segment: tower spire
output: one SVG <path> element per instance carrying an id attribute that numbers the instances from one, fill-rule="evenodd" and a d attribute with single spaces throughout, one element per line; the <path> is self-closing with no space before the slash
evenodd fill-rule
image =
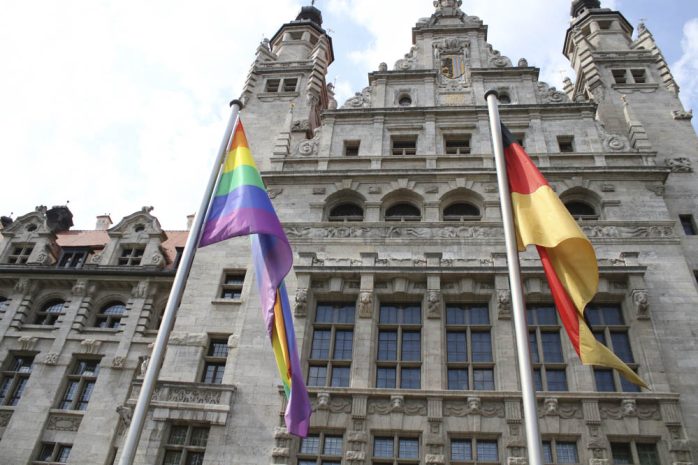
<path id="1" fill-rule="evenodd" d="M 601 9 L 601 4 L 600 0 L 573 0 L 571 8 L 571 15 L 574 19 L 587 11 L 593 9 Z"/>

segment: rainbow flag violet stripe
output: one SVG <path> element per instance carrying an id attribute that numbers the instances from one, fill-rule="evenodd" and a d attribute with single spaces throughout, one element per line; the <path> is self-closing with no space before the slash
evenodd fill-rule
<path id="1" fill-rule="evenodd" d="M 292 267 L 293 257 L 291 248 L 282 226 L 276 214 L 258 170 L 251 155 L 242 123 L 238 120 L 214 197 L 210 205 L 199 246 L 207 246 L 233 237 L 250 235 L 252 252 L 263 314 L 282 382 L 288 401 L 285 417 L 288 431 L 296 436 L 307 437 L 311 408 L 307 391 L 303 380 L 296 343 L 292 316 L 283 280 Z"/>

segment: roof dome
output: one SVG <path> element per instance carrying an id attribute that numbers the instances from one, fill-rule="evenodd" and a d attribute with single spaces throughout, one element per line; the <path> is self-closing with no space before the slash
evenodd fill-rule
<path id="1" fill-rule="evenodd" d="M 304 6 L 301 10 L 296 19 L 296 21 L 303 21 L 303 20 L 312 22 L 319 26 L 322 26 L 322 16 L 321 11 L 314 6 Z"/>

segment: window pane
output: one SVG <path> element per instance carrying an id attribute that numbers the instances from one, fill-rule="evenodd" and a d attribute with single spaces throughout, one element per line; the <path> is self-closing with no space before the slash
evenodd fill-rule
<path id="1" fill-rule="evenodd" d="M 403 309 L 403 318 L 402 323 L 407 324 L 421 324 L 421 307 L 417 306 L 408 306 Z"/>
<path id="2" fill-rule="evenodd" d="M 329 354 L 331 331 L 329 330 L 315 330 L 313 335 L 313 339 L 311 353 L 311 359 L 329 359 Z"/>
<path id="3" fill-rule="evenodd" d="M 466 309 L 459 307 L 447 307 L 446 311 L 447 323 L 449 325 L 466 325 Z"/>
<path id="4" fill-rule="evenodd" d="M 378 368 L 377 371 L 376 388 L 396 388 L 396 368 Z"/>
<path id="5" fill-rule="evenodd" d="M 169 445 L 185 445 L 186 439 L 188 428 L 187 426 L 172 426 L 168 442 Z"/>
<path id="6" fill-rule="evenodd" d="M 326 436 L 324 446 L 323 453 L 324 455 L 341 456 L 342 454 L 343 442 L 343 438 L 340 436 Z"/>
<path id="7" fill-rule="evenodd" d="M 333 307 L 329 305 L 320 305 L 320 303 L 317 307 L 316 316 L 315 322 L 320 323 L 333 323 Z"/>
<path id="8" fill-rule="evenodd" d="M 344 331 L 336 331 L 335 336 L 335 342 L 334 353 L 333 358 L 337 360 L 349 360 L 352 358 L 353 340 L 353 331 L 349 330 Z"/>
<path id="9" fill-rule="evenodd" d="M 585 311 L 585 316 L 589 325 L 593 326 L 598 325 L 603 325 L 603 320 L 602 311 L 601 307 L 597 306 L 589 305 Z"/>
<path id="10" fill-rule="evenodd" d="M 451 457 L 452 461 L 472 461 L 472 447 L 471 440 L 452 440 L 451 445 Z"/>
<path id="11" fill-rule="evenodd" d="M 374 440 L 374 446 L 373 457 L 380 457 L 393 458 L 393 453 L 394 441 L 392 437 L 389 438 L 385 437 L 375 437 Z"/>
<path id="12" fill-rule="evenodd" d="M 398 324 L 398 308 L 391 306 L 383 306 L 380 308 L 379 319 L 379 323 L 384 324 Z"/>
<path id="13" fill-rule="evenodd" d="M 397 360 L 397 331 L 380 331 L 379 333 L 378 356 L 378 360 Z"/>
<path id="14" fill-rule="evenodd" d="M 578 457 L 576 443 L 572 442 L 557 442 L 556 447 L 558 464 L 574 464 L 579 462 Z"/>
<path id="15" fill-rule="evenodd" d="M 56 461 L 59 463 L 65 463 L 67 462 L 71 452 L 72 447 L 70 446 L 60 446 L 58 452 Z"/>
<path id="16" fill-rule="evenodd" d="M 205 427 L 199 427 L 197 428 L 193 428 L 190 443 L 190 445 L 198 447 L 206 447 L 208 437 L 209 429 Z"/>
<path id="17" fill-rule="evenodd" d="M 615 386 L 614 381 L 613 374 L 612 370 L 608 369 L 601 369 L 595 368 L 594 371 L 596 386 L 597 391 L 602 392 L 611 392 L 615 391 Z"/>
<path id="18" fill-rule="evenodd" d="M 473 369 L 474 386 L 473 386 L 475 390 L 494 390 L 494 384 L 493 369 Z"/>
<path id="19" fill-rule="evenodd" d="M 447 362 L 467 362 L 467 351 L 466 332 L 447 332 Z"/>
<path id="20" fill-rule="evenodd" d="M 47 444 L 43 444 L 40 452 L 38 456 L 38 460 L 41 461 L 50 461 L 52 458 L 53 452 L 55 445 L 54 443 L 45 443 Z"/>
<path id="21" fill-rule="evenodd" d="M 72 402 L 75 398 L 75 397 L 79 383 L 76 381 L 70 381 L 67 386 L 65 394 L 59 408 L 62 409 L 68 409 L 72 407 Z"/>
<path id="22" fill-rule="evenodd" d="M 632 463 L 632 457 L 630 449 L 630 444 L 626 443 L 611 443 L 611 453 L 614 465 L 628 465 Z"/>
<path id="23" fill-rule="evenodd" d="M 541 337 L 544 359 L 545 363 L 562 363 L 564 360 L 562 352 L 560 334 L 557 332 L 554 333 L 548 332 L 541 333 Z"/>
<path id="24" fill-rule="evenodd" d="M 639 461 L 640 465 L 659 465 L 659 460 L 655 444 L 636 444 Z"/>
<path id="25" fill-rule="evenodd" d="M 406 332 L 408 331 L 402 333 L 402 347 L 401 360 L 406 361 L 417 361 L 421 360 L 421 334 L 418 332 Z"/>
<path id="26" fill-rule="evenodd" d="M 623 325 L 625 324 L 621 309 L 619 305 L 610 305 L 603 308 L 604 321 L 606 325 Z"/>
<path id="27" fill-rule="evenodd" d="M 202 452 L 194 452 L 188 451 L 187 454 L 186 465 L 202 465 L 204 461 L 204 453 Z"/>
<path id="28" fill-rule="evenodd" d="M 211 341 L 209 349 L 208 355 L 214 357 L 219 357 L 224 358 L 228 356 L 228 350 L 229 350 L 227 342 L 228 341 L 220 340 Z"/>
<path id="29" fill-rule="evenodd" d="M 181 454 L 183 454 L 179 451 L 175 451 L 169 450 L 170 451 L 166 451 L 165 456 L 163 463 L 163 465 L 180 465 Z"/>
<path id="30" fill-rule="evenodd" d="M 538 350 L 537 340 L 537 336 L 535 332 L 529 332 L 529 346 L 531 354 L 532 363 L 540 363 L 540 358 Z"/>
<path id="31" fill-rule="evenodd" d="M 300 452 L 303 454 L 312 454 L 316 455 L 319 451 L 319 442 L 320 440 L 319 435 L 309 435 L 309 436 L 301 440 L 301 447 Z"/>
<path id="32" fill-rule="evenodd" d="M 611 332 L 611 340 L 613 347 L 613 352 L 623 361 L 627 363 L 634 363 L 634 359 L 630 345 L 629 335 L 625 332 Z"/>
<path id="33" fill-rule="evenodd" d="M 469 308 L 468 312 L 469 318 L 469 324 L 476 325 L 489 325 L 489 311 L 488 307 L 484 306 L 485 307 L 473 307 Z"/>
<path id="34" fill-rule="evenodd" d="M 472 335 L 472 362 L 488 362 L 492 361 L 492 351 L 491 336 L 489 332 L 474 332 Z"/>
<path id="35" fill-rule="evenodd" d="M 620 376 L 621 386 L 623 392 L 641 392 L 641 388 L 638 386 L 628 381 L 622 376 Z"/>
<path id="36" fill-rule="evenodd" d="M 542 444 L 543 459 L 545 464 L 552 464 L 554 463 L 554 459 L 553 459 L 551 442 L 549 441 L 543 441 Z"/>
<path id="37" fill-rule="evenodd" d="M 308 386 L 325 386 L 326 381 L 327 367 L 323 366 L 309 366 Z"/>
<path id="38" fill-rule="evenodd" d="M 485 441 L 481 440 L 477 442 L 477 460 L 481 462 L 497 462 L 498 460 L 497 441 Z"/>
<path id="39" fill-rule="evenodd" d="M 400 387 L 403 389 L 420 389 L 421 385 L 421 372 L 420 368 L 403 368 L 401 372 L 401 383 Z"/>
<path id="40" fill-rule="evenodd" d="M 355 319 L 355 305 L 345 305 L 337 309 L 337 323 L 348 324 L 354 323 Z"/>
<path id="41" fill-rule="evenodd" d="M 467 369 L 448 369 L 448 390 L 469 390 L 468 381 L 468 373 Z"/>
<path id="42" fill-rule="evenodd" d="M 533 377 L 535 385 L 535 389 L 538 391 L 542 391 L 543 390 L 542 383 L 542 374 L 540 369 L 536 367 L 533 371 Z"/>
<path id="43" fill-rule="evenodd" d="M 333 367 L 332 371 L 332 375 L 331 386 L 336 387 L 348 387 L 350 384 L 350 367 Z"/>
<path id="44" fill-rule="evenodd" d="M 419 443 L 418 439 L 399 438 L 399 458 L 418 459 L 419 457 Z"/>
<path id="45" fill-rule="evenodd" d="M 539 325 L 558 325 L 558 321 L 556 308 L 553 306 L 547 306 L 545 307 L 538 307 L 536 311 L 537 323 Z"/>
<path id="46" fill-rule="evenodd" d="M 546 372 L 548 384 L 548 391 L 568 391 L 567 385 L 566 374 L 565 370 L 557 370 L 548 369 Z"/>

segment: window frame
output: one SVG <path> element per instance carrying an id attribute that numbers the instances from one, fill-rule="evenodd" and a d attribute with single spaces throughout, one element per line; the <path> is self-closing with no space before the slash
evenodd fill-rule
<path id="1" fill-rule="evenodd" d="M 82 411 L 86 410 L 93 393 L 100 370 L 101 359 L 92 357 L 81 357 L 75 359 L 70 366 L 70 371 L 66 372 L 63 394 L 60 398 L 56 408 L 60 410 Z M 95 369 L 92 371 L 81 371 L 81 363 L 94 364 Z M 74 391 L 70 391 L 73 384 L 76 386 Z"/>
<path id="2" fill-rule="evenodd" d="M 481 436 L 449 436 L 448 441 L 448 454 L 449 464 L 457 465 L 464 464 L 499 464 L 501 459 L 501 454 L 500 449 L 499 438 L 495 437 Z M 479 460 L 478 453 L 478 442 L 494 442 L 496 446 L 497 457 L 497 461 L 491 461 Z M 453 448 L 454 442 L 470 442 L 470 460 L 462 460 L 454 459 L 453 454 Z"/>
<path id="3" fill-rule="evenodd" d="M 56 326 L 59 318 L 65 314 L 65 311 L 68 301 L 58 298 L 54 298 L 46 301 L 37 308 L 33 315 L 33 324 L 43 326 Z M 61 302 L 61 308 L 59 312 L 51 312 L 47 310 L 55 307 Z"/>
<path id="4" fill-rule="evenodd" d="M 209 335 L 209 342 L 202 358 L 202 371 L 199 379 L 202 384 L 218 385 L 223 384 L 223 379 L 225 372 L 229 352 L 228 339 L 229 335 Z M 224 346 L 225 355 L 221 355 L 216 353 L 217 346 Z M 209 368 L 213 368 L 213 377 L 209 379 Z"/>
<path id="5" fill-rule="evenodd" d="M 37 455 L 37 459 L 32 462 L 34 464 L 64 464 L 69 460 L 73 445 L 68 443 L 60 442 L 42 441 Z M 41 460 L 44 456 L 44 451 L 49 447 L 52 449 L 50 453 L 49 460 Z M 63 452 L 67 449 L 69 454 L 64 458 L 62 456 Z"/>
<path id="6" fill-rule="evenodd" d="M 25 390 L 33 369 L 35 354 L 10 353 L 0 372 L 0 406 L 6 406 L 13 407 L 17 406 Z M 28 365 L 24 363 L 17 367 L 18 361 L 27 359 L 29 361 Z M 28 366 L 28 370 L 21 369 Z"/>
<path id="7" fill-rule="evenodd" d="M 531 359 L 534 376 L 534 384 L 537 380 L 536 373 L 540 373 L 541 390 L 535 389 L 539 392 L 569 392 L 569 378 L 567 372 L 568 365 L 566 361 L 565 346 L 563 342 L 563 333 L 557 310 L 554 304 L 538 303 L 531 303 L 526 306 L 527 329 L 529 334 L 529 349 L 531 346 L 531 334 L 535 334 L 536 348 L 536 352 L 531 351 Z M 553 361 L 547 362 L 545 359 L 545 350 L 542 334 L 557 334 L 560 344 L 559 346 L 562 362 Z M 542 309 L 543 307 L 554 310 L 556 324 L 539 324 L 537 313 L 533 324 L 528 315 L 533 314 L 532 310 Z M 564 373 L 566 389 L 562 390 L 553 390 L 549 389 L 548 376 L 548 371 L 560 372 Z"/>
<path id="8" fill-rule="evenodd" d="M 468 133 L 460 133 L 458 134 L 447 134 L 443 136 L 444 152 L 447 155 L 468 155 L 472 153 L 472 134 Z"/>
<path id="9" fill-rule="evenodd" d="M 488 303 L 455 303 L 446 303 L 446 313 L 444 319 L 444 351 L 446 364 L 446 390 L 453 391 L 491 391 L 496 390 L 495 377 L 495 361 L 492 334 L 492 321 L 490 309 Z M 490 340 L 489 361 L 475 361 L 473 357 L 473 333 L 488 333 Z M 466 360 L 449 361 L 449 334 L 465 334 L 466 346 Z M 451 388 L 449 381 L 449 373 L 453 370 L 463 370 L 467 370 L 467 377 L 468 385 L 466 389 Z M 481 370 L 490 370 L 492 377 L 492 387 L 477 389 L 474 373 Z M 485 309 L 488 323 L 469 323 L 471 311 Z M 448 323 L 450 309 L 464 310 L 465 323 Z"/>
<path id="10" fill-rule="evenodd" d="M 542 443 L 543 465 L 576 465 L 581 463 L 580 459 L 578 442 L 578 438 L 547 438 L 543 437 Z M 559 444 L 574 444 L 575 453 L 577 460 L 576 462 L 559 462 Z M 549 444 L 550 450 L 550 455 L 552 459 L 550 462 L 546 461 L 546 456 L 545 451 L 546 443 Z"/>
<path id="11" fill-rule="evenodd" d="M 355 157 L 360 155 L 361 140 L 343 140 L 343 156 L 348 157 Z"/>
<path id="12" fill-rule="evenodd" d="M 379 308 L 376 335 L 375 373 L 374 382 L 376 389 L 409 389 L 418 390 L 422 389 L 422 368 L 424 357 L 423 330 L 424 314 L 421 302 L 388 302 L 380 304 Z M 419 333 L 419 360 L 403 360 L 404 334 Z M 389 333 L 396 333 L 395 359 L 380 359 L 381 341 L 381 335 Z M 419 370 L 419 387 L 403 387 L 403 373 L 404 369 Z M 391 369 L 395 370 L 395 386 L 379 386 L 379 370 L 384 369 Z M 394 307 L 398 309 L 397 323 L 381 323 L 381 315 L 384 308 Z M 405 308 L 419 308 L 420 323 L 404 323 Z"/>
<path id="13" fill-rule="evenodd" d="M 327 221 L 332 222 L 360 222 L 364 221 L 365 211 L 362 205 L 358 202 L 349 200 L 347 201 L 341 201 L 334 204 L 328 209 L 327 216 Z M 341 207 L 351 205 L 361 210 L 361 215 L 338 215 L 333 213 L 337 208 Z"/>
<path id="14" fill-rule="evenodd" d="M 6 260 L 7 263 L 13 265 L 22 265 L 27 264 L 30 257 L 34 249 L 35 245 L 34 243 L 18 243 L 16 244 L 12 244 Z"/>
<path id="15" fill-rule="evenodd" d="M 375 432 L 372 436 L 370 464 L 381 464 L 404 465 L 419 464 L 423 453 L 423 447 L 420 435 L 407 432 L 401 432 L 397 434 L 393 433 L 389 433 Z M 400 441 L 417 441 L 417 458 L 407 457 L 400 457 Z M 376 440 L 383 440 L 392 439 L 392 457 L 375 455 L 376 451 Z"/>
<path id="16" fill-rule="evenodd" d="M 316 303 L 315 310 L 315 318 L 312 324 L 312 332 L 310 336 L 310 344 L 308 356 L 308 375 L 306 379 L 308 387 L 349 387 L 351 384 L 351 373 L 352 361 L 354 350 L 354 343 L 355 329 L 357 314 L 356 304 L 352 302 L 332 302 L 325 301 Z M 349 359 L 341 358 L 334 358 L 337 351 L 337 333 L 351 331 L 351 337 L 352 355 Z M 315 335 L 320 331 L 329 331 L 329 339 L 327 347 L 327 358 L 320 357 L 314 358 L 314 345 L 316 341 Z M 348 368 L 349 372 L 349 383 L 345 386 L 334 386 L 334 376 L 335 368 Z M 314 368 L 319 368 L 322 367 L 325 369 L 325 380 L 323 384 L 317 384 L 311 383 L 311 373 Z M 323 321 L 318 321 L 319 307 L 331 307 L 333 316 L 331 322 Z M 347 308 L 353 308 L 353 317 L 351 323 L 340 321 L 338 317 L 340 309 L 345 309 Z"/>
<path id="17" fill-rule="evenodd" d="M 179 452 L 180 456 L 177 465 L 186 465 L 191 454 L 201 454 L 202 462 L 205 457 L 206 450 L 210 433 L 210 425 L 203 423 L 191 423 L 169 422 L 167 430 L 167 435 L 163 437 L 162 446 L 162 457 L 159 463 L 163 465 L 169 465 L 166 461 L 168 452 Z M 203 446 L 199 445 L 191 444 L 194 430 L 201 430 L 206 429 L 206 442 Z M 183 444 L 179 444 L 171 442 L 174 428 L 182 428 L 187 427 Z"/>
<path id="18" fill-rule="evenodd" d="M 117 259 L 117 266 L 129 267 L 134 266 L 140 266 L 143 261 L 145 250 L 145 245 L 133 244 L 135 245 L 123 245 L 121 246 L 119 255 Z"/>
<path id="19" fill-rule="evenodd" d="M 656 454 L 657 464 L 661 465 L 662 462 L 659 450 L 657 446 L 657 441 L 650 438 L 645 440 L 641 439 L 633 439 L 609 437 L 610 460 L 609 461 L 611 465 L 616 465 L 615 458 L 613 454 L 613 445 L 627 445 L 630 450 L 630 455 L 631 461 L 629 465 L 651 465 L 641 462 L 637 447 L 638 445 L 651 446 L 655 449 L 652 451 Z"/>
<path id="20" fill-rule="evenodd" d="M 582 221 L 586 220 L 591 221 L 598 220 L 600 216 L 596 207 L 591 203 L 587 201 L 575 198 L 563 200 L 563 203 L 566 209 L 573 218 L 578 221 L 582 220 Z M 569 206 L 570 204 L 577 205 L 581 205 L 588 208 L 595 213 L 592 214 L 586 214 L 574 213 L 570 210 Z"/>
<path id="21" fill-rule="evenodd" d="M 61 249 L 61 254 L 58 261 L 56 263 L 56 268 L 61 269 L 81 269 L 87 262 L 88 257 L 92 250 L 88 247 L 70 247 Z"/>
<path id="22" fill-rule="evenodd" d="M 482 212 L 480 208 L 476 204 L 472 202 L 456 200 L 449 203 L 444 206 L 441 210 L 441 220 L 444 222 L 461 222 L 480 221 L 482 218 Z M 457 205 L 466 205 L 473 208 L 478 211 L 476 215 L 447 215 L 445 211 Z"/>
<path id="23" fill-rule="evenodd" d="M 113 300 L 115 301 L 110 301 L 100 307 L 99 311 L 95 314 L 93 328 L 117 330 L 121 328 L 121 321 L 126 318 L 128 309 L 126 304 L 120 301 Z M 122 312 L 118 314 L 107 314 L 106 311 L 116 307 L 124 308 Z M 106 322 L 105 326 L 101 325 Z"/>
<path id="24" fill-rule="evenodd" d="M 557 135 L 556 139 L 559 151 L 559 153 L 575 153 L 575 139 L 574 135 L 570 135 L 564 134 L 566 135 Z"/>
<path id="25" fill-rule="evenodd" d="M 679 221 L 685 236 L 694 236 L 698 235 L 698 228 L 696 224 L 695 218 L 693 214 L 679 214 Z"/>
<path id="26" fill-rule="evenodd" d="M 625 85 L 629 83 L 628 74 L 628 70 L 624 68 L 615 68 L 611 69 L 611 73 L 613 80 L 614 84 L 619 85 Z"/>
<path id="27" fill-rule="evenodd" d="M 391 204 L 384 211 L 383 216 L 383 220 L 387 222 L 421 222 L 423 217 L 422 208 L 414 203 L 410 201 L 405 200 L 403 201 L 398 201 Z M 394 208 L 402 205 L 406 205 L 412 207 L 419 212 L 419 216 L 413 215 L 388 215 L 389 211 Z"/>
<path id="28" fill-rule="evenodd" d="M 310 432 L 307 438 L 301 438 L 298 442 L 297 452 L 296 456 L 298 464 L 304 463 L 313 462 L 317 465 L 322 465 L 332 463 L 341 463 L 346 449 L 346 442 L 343 431 L 336 431 L 328 430 L 330 431 Z M 325 452 L 327 442 L 327 438 L 337 438 L 341 438 L 342 448 L 339 455 L 332 455 Z M 310 438 L 317 438 L 317 450 L 314 452 L 303 452 L 304 442 Z"/>
<path id="29" fill-rule="evenodd" d="M 391 136 L 390 151 L 391 155 L 396 156 L 413 156 L 417 155 L 418 135 L 397 135 Z"/>
<path id="30" fill-rule="evenodd" d="M 223 271 L 219 288 L 218 299 L 229 301 L 237 302 L 241 301 L 247 274 L 246 275 L 246 270 L 240 269 L 228 269 Z"/>

